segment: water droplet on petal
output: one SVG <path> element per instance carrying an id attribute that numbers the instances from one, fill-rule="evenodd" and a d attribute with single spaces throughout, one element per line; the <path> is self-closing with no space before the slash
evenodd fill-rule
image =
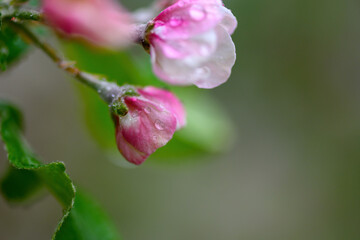
<path id="1" fill-rule="evenodd" d="M 209 47 L 205 45 L 202 45 L 200 48 L 200 54 L 203 56 L 208 56 L 211 52 Z"/>
<path id="2" fill-rule="evenodd" d="M 179 1 L 178 4 L 179 7 L 184 7 L 185 3 L 183 1 Z"/>
<path id="3" fill-rule="evenodd" d="M 137 110 L 135 111 L 131 114 L 132 118 L 133 116 L 134 118 L 139 116 L 139 112 Z"/>
<path id="4" fill-rule="evenodd" d="M 194 5 L 190 8 L 189 12 L 190 16 L 193 20 L 200 21 L 204 19 L 206 15 L 206 13 L 203 7 L 199 5 Z"/>
<path id="5" fill-rule="evenodd" d="M 157 129 L 161 131 L 165 129 L 165 125 L 161 120 L 156 120 L 155 123 L 156 130 Z"/>
<path id="6" fill-rule="evenodd" d="M 175 27 L 177 27 L 181 25 L 182 23 L 182 19 L 177 17 L 172 17 L 174 18 L 171 18 L 169 22 L 170 26 Z"/>
<path id="7" fill-rule="evenodd" d="M 149 107 L 145 107 L 144 109 L 145 113 L 150 114 L 151 112 L 151 108 Z"/>
<path id="8" fill-rule="evenodd" d="M 196 76 L 203 78 L 206 78 L 210 76 L 211 72 L 210 68 L 205 66 L 206 67 L 202 67 L 197 69 L 196 70 L 195 72 Z"/>

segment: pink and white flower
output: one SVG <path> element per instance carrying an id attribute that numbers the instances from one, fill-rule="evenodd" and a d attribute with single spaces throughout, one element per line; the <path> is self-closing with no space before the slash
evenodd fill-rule
<path id="1" fill-rule="evenodd" d="M 65 34 L 72 37 L 79 37 L 91 42 L 96 45 L 104 47 L 116 48 L 123 47 L 130 43 L 133 37 L 134 25 L 132 24 L 131 17 L 126 11 L 113 0 L 43 0 L 42 8 L 47 22 L 55 28 Z"/>
<path id="2" fill-rule="evenodd" d="M 150 45 L 150 53 L 152 61 L 153 69 L 157 76 L 168 83 L 178 85 L 189 85 L 193 84 L 201 88 L 213 88 L 227 81 L 229 77 L 236 58 L 235 47 L 233 42 L 230 36 L 234 31 L 237 25 L 237 21 L 231 11 L 225 8 L 221 0 L 178 0 L 172 5 L 160 13 L 148 26 L 145 39 Z"/>
<path id="3" fill-rule="evenodd" d="M 124 116 L 115 116 L 116 122 L 116 138 L 118 149 L 128 161 L 136 165 L 140 165 L 153 153 L 159 148 L 167 144 L 172 138 L 176 130 L 182 127 L 186 124 L 186 115 L 183 106 L 176 96 L 170 92 L 153 87 L 148 87 L 141 89 L 137 89 L 138 96 L 124 96 L 123 101 L 129 112 Z"/>

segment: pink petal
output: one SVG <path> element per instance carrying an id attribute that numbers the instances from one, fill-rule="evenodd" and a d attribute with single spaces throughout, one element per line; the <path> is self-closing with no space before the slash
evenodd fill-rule
<path id="1" fill-rule="evenodd" d="M 174 114 L 177 120 L 177 129 L 179 129 L 185 126 L 186 124 L 186 115 L 185 110 L 182 103 L 180 101 L 174 94 L 168 91 L 161 89 L 153 87 L 147 87 L 142 89 L 138 89 L 138 92 L 144 97 L 158 104 Z"/>
<path id="2" fill-rule="evenodd" d="M 221 24 L 227 31 L 231 36 L 234 32 L 238 24 L 236 18 L 230 10 L 224 7 L 221 7 L 222 10 L 224 15 L 223 20 L 222 18 Z"/>
<path id="3" fill-rule="evenodd" d="M 117 128 L 117 139 L 118 147 L 120 151 L 128 161 L 138 165 L 142 163 L 148 156 L 164 145 L 172 138 L 177 126 L 177 121 L 175 116 L 164 108 L 144 98 L 138 97 L 126 97 L 125 102 L 130 112 L 125 116 L 119 118 L 119 124 Z"/>
<path id="4" fill-rule="evenodd" d="M 235 47 L 230 36 L 227 31 L 220 24 L 212 33 L 216 35 L 216 49 L 209 55 L 203 56 L 199 55 L 194 51 L 195 54 L 182 59 L 172 59 L 167 57 L 162 48 L 157 45 L 152 46 L 150 50 L 153 65 L 153 69 L 157 76 L 163 80 L 171 84 L 182 85 L 189 85 L 194 84 L 201 88 L 213 88 L 227 81 L 229 77 L 236 58 Z M 187 41 L 191 44 L 192 38 Z"/>
<path id="5" fill-rule="evenodd" d="M 129 143 L 126 140 L 122 134 L 122 130 L 121 132 L 120 127 L 119 124 L 116 129 L 116 137 L 117 145 L 119 150 L 125 158 L 128 161 L 136 165 L 140 165 L 141 164 L 148 158 L 150 154 L 148 154 L 141 152 L 136 149 Z"/>
<path id="6" fill-rule="evenodd" d="M 218 37 L 218 46 L 212 57 L 208 59 L 208 61 L 203 63 L 196 71 L 200 70 L 203 74 L 198 75 L 198 79 L 193 83 L 200 88 L 204 88 L 208 89 L 217 87 L 227 81 L 231 74 L 232 67 L 234 66 L 236 58 L 235 46 L 230 36 L 225 29 L 219 26 L 216 30 Z"/>
<path id="7" fill-rule="evenodd" d="M 213 0 L 209 1 L 199 0 L 180 0 L 160 13 L 154 20 L 155 26 L 152 33 L 163 39 L 173 39 L 186 38 L 200 33 L 205 32 L 214 27 L 221 21 L 223 16 L 218 1 Z"/>
<path id="8" fill-rule="evenodd" d="M 158 51 L 162 51 L 160 53 L 168 58 L 175 59 L 183 59 L 187 57 L 194 56 L 208 56 L 215 51 L 217 42 L 216 35 L 209 31 L 208 32 L 201 34 L 196 35 L 190 38 L 173 40 L 166 40 L 159 38 L 153 38 L 152 45 L 157 48 Z"/>
<path id="9" fill-rule="evenodd" d="M 81 37 L 97 45 L 115 47 L 122 47 L 131 41 L 133 28 L 131 24 L 130 16 L 115 2 L 111 0 L 43 0 L 43 10 L 47 21 L 54 27 L 68 35 L 76 37 Z"/>
<path id="10" fill-rule="evenodd" d="M 180 85 L 189 85 L 194 84 L 201 88 L 213 88 L 225 82 L 229 77 L 233 66 L 235 62 L 235 48 L 230 36 L 234 31 L 237 25 L 237 21 L 231 11 L 224 7 L 222 1 L 218 0 L 179 0 L 163 11 L 159 16 L 154 19 L 154 27 L 149 35 L 151 60 L 155 74 L 163 80 L 171 84 Z"/>

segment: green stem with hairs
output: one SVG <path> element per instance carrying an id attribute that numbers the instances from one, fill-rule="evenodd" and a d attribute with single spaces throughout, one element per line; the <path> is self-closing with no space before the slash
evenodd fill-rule
<path id="1" fill-rule="evenodd" d="M 6 7 L 4 6 L 2 11 L 1 18 L 2 20 L 7 21 L 5 20 L 10 20 L 18 22 L 23 21 L 33 21 L 42 22 L 44 21 L 43 14 L 40 12 L 33 10 L 26 10 L 20 9 L 22 10 Z"/>
<path id="2" fill-rule="evenodd" d="M 78 68 L 74 66 L 74 62 L 68 61 L 62 58 L 58 52 L 51 46 L 37 37 L 29 28 L 22 24 L 10 21 L 9 25 L 25 39 L 33 44 L 43 51 L 51 60 L 57 64 L 59 68 L 67 72 L 73 77 L 80 82 L 97 91 L 104 100 L 108 103 L 110 103 L 114 100 L 114 96 L 117 96 L 119 91 L 120 91 L 120 87 L 113 83 L 109 82 L 103 77 L 93 74 L 82 71 Z"/>

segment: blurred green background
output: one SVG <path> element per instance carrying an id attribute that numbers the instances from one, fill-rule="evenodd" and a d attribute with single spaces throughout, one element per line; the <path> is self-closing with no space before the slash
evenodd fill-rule
<path id="1" fill-rule="evenodd" d="M 353 0 L 316 1 L 298 0 L 228 0 L 224 3 L 230 8 L 238 19 L 239 25 L 233 37 L 237 50 L 238 59 L 231 78 L 227 83 L 211 91 L 205 91 L 216 99 L 221 106 L 208 118 L 223 118 L 228 132 L 236 136 L 229 142 L 219 137 L 218 146 L 229 145 L 229 150 L 222 153 L 199 155 L 187 154 L 184 159 L 166 159 L 166 152 L 149 160 L 142 167 L 131 169 L 118 167 L 116 162 L 120 155 L 101 149 L 84 123 L 82 99 L 70 80 L 39 51 L 33 51 L 19 65 L 0 77 L 0 97 L 11 100 L 25 112 L 26 136 L 34 148 L 45 161 L 64 161 L 71 177 L 79 185 L 94 195 L 113 218 L 124 239 L 129 240 L 171 240 L 196 239 L 219 240 L 322 239 L 351 240 L 360 238 L 360 72 L 360 2 Z M 61 216 L 61 209 L 52 197 L 48 196 L 33 204 L 25 207 L 10 207 L 1 197 L 0 202 L 0 240 L 49 239 Z M 0 149 L 0 172 L 5 172 L 7 167 L 6 154 Z M 131 10 L 144 5 L 143 0 L 123 1 Z M 105 62 L 94 59 L 94 70 Z M 65 46 L 70 56 L 76 57 L 70 46 Z M 214 143 L 205 145 L 215 149 Z M 190 100 L 183 97 L 185 104 Z"/>

